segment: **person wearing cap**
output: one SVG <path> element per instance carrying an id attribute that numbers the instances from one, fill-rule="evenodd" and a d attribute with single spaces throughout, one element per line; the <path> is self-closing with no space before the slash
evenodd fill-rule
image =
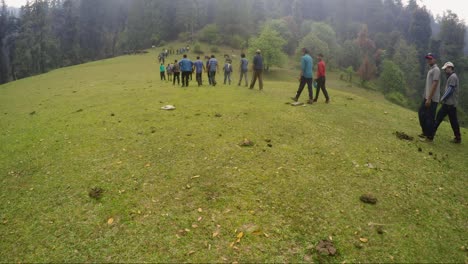
<path id="1" fill-rule="evenodd" d="M 324 61 L 323 60 L 323 55 L 319 53 L 318 58 L 317 76 L 317 81 L 316 79 L 317 84 L 316 95 L 314 101 L 315 102 L 317 102 L 321 89 L 323 93 L 326 99 L 326 101 L 327 105 L 330 101 L 330 100 L 326 87 L 326 66 Z"/>
<path id="2" fill-rule="evenodd" d="M 305 48 L 302 49 L 303 56 L 301 59 L 301 72 L 299 78 L 300 83 L 299 88 L 296 94 L 296 96 L 291 98 L 293 101 L 297 102 L 306 84 L 308 85 L 309 99 L 307 103 L 309 104 L 313 104 L 314 100 L 313 99 L 313 92 L 312 88 L 313 74 L 313 60 L 311 56 L 309 54 L 309 50 Z"/>
<path id="3" fill-rule="evenodd" d="M 262 77 L 263 73 L 263 59 L 261 55 L 261 51 L 259 50 L 257 50 L 253 60 L 253 72 L 254 72 L 252 81 L 250 87 L 250 89 L 254 89 L 255 84 L 258 77 L 259 83 L 259 89 L 260 91 L 263 90 L 263 81 Z"/>
<path id="4" fill-rule="evenodd" d="M 428 142 L 432 142 L 434 137 L 435 120 L 437 107 L 440 100 L 440 69 L 436 63 L 436 58 L 432 53 L 428 53 L 425 58 L 430 68 L 427 75 L 425 88 L 423 97 L 424 99 L 418 112 L 419 120 L 422 131 L 423 132 L 420 136 L 423 141 Z"/>
<path id="5" fill-rule="evenodd" d="M 442 106 L 437 114 L 434 131 L 434 137 L 438 128 L 448 114 L 450 122 L 455 138 L 450 142 L 457 144 L 461 144 L 461 137 L 460 128 L 457 116 L 457 109 L 459 94 L 459 80 L 457 75 L 454 70 L 456 68 L 452 62 L 447 62 L 442 68 L 445 72 L 447 76 L 447 81 L 444 93 L 441 99 Z"/>

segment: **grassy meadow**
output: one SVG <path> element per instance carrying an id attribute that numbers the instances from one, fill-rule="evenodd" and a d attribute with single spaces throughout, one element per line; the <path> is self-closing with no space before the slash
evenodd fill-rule
<path id="1" fill-rule="evenodd" d="M 413 262 L 467 262 L 468 220 L 468 150 L 465 144 L 451 145 L 452 134 L 449 123 L 443 123 L 433 144 L 420 143 L 417 139 L 420 130 L 416 113 L 387 102 L 377 93 L 349 86 L 331 73 L 327 79 L 332 104 L 325 104 L 323 94 L 318 104 L 294 107 L 286 104 L 297 90 L 297 71 L 277 69 L 265 76 L 264 92 L 238 87 L 238 64 L 234 64 L 233 85 L 222 85 L 222 74 L 217 73 L 218 87 L 207 86 L 197 87 L 194 79 L 186 89 L 160 80 L 156 53 L 153 49 L 149 54 L 126 56 L 65 68 L 0 86 L 0 262 L 322 262 L 386 262 L 390 263 Z M 333 256 L 321 255 L 315 247 L 322 240 L 331 240 L 338 252 Z M 362 203 L 359 197 L 370 193 L 378 199 L 375 205 Z M 394 135 L 397 130 L 417 138 L 412 141 L 400 140 Z M 100 199 L 93 199 L 88 194 L 93 187 L 104 190 Z M 175 111 L 164 111 L 159 108 L 169 104 L 177 106 Z M 239 146 L 246 138 L 256 144 L 250 147 Z M 306 89 L 300 101 L 307 101 Z M 467 129 L 461 132 L 467 140 Z"/>

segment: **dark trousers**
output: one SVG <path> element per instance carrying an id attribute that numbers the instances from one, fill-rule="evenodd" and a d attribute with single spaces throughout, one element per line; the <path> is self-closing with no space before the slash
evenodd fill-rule
<path id="1" fill-rule="evenodd" d="M 190 71 L 186 71 L 182 72 L 182 87 L 188 87 L 189 83 L 189 80 L 191 73 Z"/>
<path id="2" fill-rule="evenodd" d="M 258 77 L 259 83 L 259 89 L 262 90 L 263 90 L 263 81 L 262 77 L 263 73 L 263 70 L 254 70 L 252 82 L 251 81 L 250 89 L 253 89 L 255 85 L 257 79 Z"/>
<path id="3" fill-rule="evenodd" d="M 214 86 L 216 86 L 217 82 L 216 84 L 216 71 L 210 71 L 209 75 L 210 77 L 211 84 Z"/>
<path id="4" fill-rule="evenodd" d="M 202 73 L 196 73 L 196 78 L 198 85 L 199 86 L 203 85 L 202 82 Z"/>
<path id="5" fill-rule="evenodd" d="M 321 89 L 327 101 L 330 99 L 326 88 L 326 79 L 324 75 L 323 77 L 319 77 L 317 80 L 317 86 L 315 100 L 318 100 L 320 94 Z"/>
<path id="6" fill-rule="evenodd" d="M 168 73 L 167 76 L 168 77 L 168 81 L 172 81 L 172 73 Z"/>
<path id="7" fill-rule="evenodd" d="M 450 123 L 456 139 L 461 139 L 461 137 L 460 128 L 457 116 L 457 110 L 455 106 L 443 104 L 438 113 L 436 118 L 434 132 L 434 137 L 436 133 L 438 128 L 448 114 L 450 122 Z"/>
<path id="8" fill-rule="evenodd" d="M 177 83 L 180 84 L 180 72 L 174 72 L 173 80 L 173 84 L 174 86 L 177 78 Z"/>
<path id="9" fill-rule="evenodd" d="M 304 88 L 307 83 L 309 95 L 309 99 L 312 100 L 313 98 L 312 81 L 314 80 L 311 78 L 306 78 L 303 76 L 302 75 L 300 83 L 299 88 L 296 95 L 296 99 L 299 99 Z"/>
<path id="10" fill-rule="evenodd" d="M 434 135 L 435 121 L 436 112 L 438 103 L 433 101 L 429 107 L 425 107 L 425 100 L 423 100 L 423 101 L 420 108 L 418 112 L 419 120 L 422 131 L 425 136 L 430 139 L 433 139 Z"/>
<path id="11" fill-rule="evenodd" d="M 224 75 L 224 83 L 225 85 L 227 80 L 228 81 L 230 86 L 231 82 L 231 72 L 225 72 Z"/>
<path id="12" fill-rule="evenodd" d="M 209 85 L 212 85 L 212 83 L 210 75 L 210 71 L 208 71 L 207 74 L 208 79 L 209 83 Z"/>
<path id="13" fill-rule="evenodd" d="M 240 86 L 243 79 L 245 76 L 245 85 L 247 88 L 248 84 L 248 71 L 241 71 L 240 76 L 239 84 L 238 85 Z"/>
<path id="14" fill-rule="evenodd" d="M 160 72 L 161 80 L 166 80 L 165 73 L 166 72 Z"/>

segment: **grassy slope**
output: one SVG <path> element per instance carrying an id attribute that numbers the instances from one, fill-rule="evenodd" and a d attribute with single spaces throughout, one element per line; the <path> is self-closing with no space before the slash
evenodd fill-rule
<path id="1" fill-rule="evenodd" d="M 297 83 L 280 77 L 266 77 L 265 93 L 234 86 L 175 88 L 167 83 L 160 82 L 153 54 L 141 56 L 128 56 L 57 70 L 51 73 L 0 86 L 0 234 L 0 260 L 10 262 L 135 262 L 139 261 L 282 262 L 315 261 L 346 262 L 467 262 L 467 254 L 461 247 L 467 246 L 467 145 L 453 146 L 448 144 L 451 134 L 448 124 L 443 124 L 436 142 L 431 145 L 400 141 L 392 133 L 398 130 L 416 136 L 419 131 L 416 113 L 400 108 L 385 101 L 377 94 L 350 88 L 333 78 L 328 81 L 333 103 L 294 108 L 284 104 L 297 88 Z M 319 257 L 313 248 L 316 242 L 331 236 L 340 253 L 335 258 Z M 95 186 L 101 187 L 106 191 L 100 202 L 88 198 L 88 190 Z M 374 206 L 361 203 L 358 197 L 364 193 L 374 193 L 380 201 Z M 229 247 L 241 230 L 253 225 L 256 233 L 247 233 L 235 247 Z M 257 144 L 251 148 L 240 148 L 237 144 L 247 137 Z M 164 104 L 174 104 L 179 108 L 172 112 L 158 110 Z M 380 235 L 370 223 L 384 224 L 384 234 Z M 369 243 L 361 243 L 358 238 L 367 238 Z M 376 169 L 364 167 L 369 161 Z M 272 148 L 267 146 L 266 139 L 271 140 Z"/>

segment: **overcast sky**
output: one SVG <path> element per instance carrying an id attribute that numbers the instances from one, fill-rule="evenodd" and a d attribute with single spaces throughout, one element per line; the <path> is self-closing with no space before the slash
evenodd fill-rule
<path id="1" fill-rule="evenodd" d="M 444 11 L 448 9 L 453 11 L 462 19 L 468 24 L 468 1 L 464 0 L 418 0 L 418 3 L 424 5 L 435 15 L 441 15 Z M 25 4 L 27 0 L 6 0 L 6 4 L 9 6 L 19 7 Z M 352 0 L 346 0 L 351 2 Z M 405 3 L 408 0 L 404 0 Z M 107 1 L 113 1 L 109 0 Z M 172 0 L 167 0 L 170 1 Z"/>

